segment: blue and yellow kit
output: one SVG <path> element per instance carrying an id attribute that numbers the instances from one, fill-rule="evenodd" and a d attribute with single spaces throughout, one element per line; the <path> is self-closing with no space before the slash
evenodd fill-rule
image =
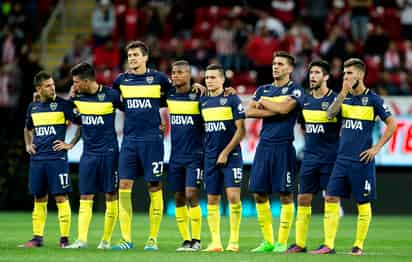
<path id="1" fill-rule="evenodd" d="M 205 138 L 205 153 L 204 170 L 205 174 L 206 190 L 208 194 L 220 194 L 222 187 L 239 187 L 242 179 L 242 168 L 243 164 L 241 148 L 239 144 L 228 156 L 227 166 L 222 167 L 216 166 L 216 162 L 219 155 L 222 151 L 232 139 L 237 129 L 235 122 L 245 118 L 245 111 L 240 99 L 238 96 L 234 95 L 225 96 L 222 94 L 217 96 L 206 96 L 200 98 L 200 110 L 204 122 Z"/>
<path id="2" fill-rule="evenodd" d="M 114 192 L 117 188 L 118 182 L 117 172 L 118 166 L 118 143 L 115 128 L 115 110 L 122 106 L 120 95 L 117 91 L 110 88 L 99 85 L 97 92 L 95 94 L 79 93 L 72 99 L 81 118 L 83 145 L 83 153 L 80 160 L 79 171 L 79 188 L 81 194 L 93 194 L 99 192 Z"/>
<path id="3" fill-rule="evenodd" d="M 57 151 L 53 150 L 54 142 L 58 140 L 64 141 L 67 127 L 68 121 L 79 122 L 74 112 L 74 104 L 59 97 L 56 97 L 48 102 L 32 102 L 28 107 L 26 116 L 25 127 L 29 130 L 33 130 L 33 143 L 35 146 L 36 153 L 31 156 L 30 166 L 29 183 L 30 192 L 37 197 L 41 197 L 49 193 L 53 195 L 60 194 L 64 194 L 71 191 L 71 181 L 68 173 L 67 150 Z"/>
<path id="4" fill-rule="evenodd" d="M 169 164 L 168 177 L 169 187 L 175 192 L 184 192 L 186 187 L 200 187 L 202 183 L 203 167 L 203 139 L 204 137 L 203 122 L 200 112 L 199 103 L 200 96 L 195 93 L 181 93 L 173 92 L 168 95 L 167 102 L 170 117 L 171 133 L 171 154 Z"/>

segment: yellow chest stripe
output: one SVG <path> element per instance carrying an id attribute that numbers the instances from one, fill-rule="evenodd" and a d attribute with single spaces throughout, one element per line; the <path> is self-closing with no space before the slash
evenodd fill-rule
<path id="1" fill-rule="evenodd" d="M 66 122 L 65 116 L 63 112 L 43 112 L 39 113 L 32 113 L 32 117 L 34 126 L 38 126 L 53 125 L 65 124 Z"/>
<path id="2" fill-rule="evenodd" d="M 121 93 L 123 98 L 160 98 L 161 96 L 161 86 L 159 85 L 145 85 L 131 86 L 121 85 L 120 87 Z"/>
<path id="3" fill-rule="evenodd" d="M 232 120 L 233 118 L 232 108 L 230 107 L 214 107 L 212 108 L 208 108 L 202 109 L 202 116 L 205 122 L 213 121 L 219 121 Z"/>

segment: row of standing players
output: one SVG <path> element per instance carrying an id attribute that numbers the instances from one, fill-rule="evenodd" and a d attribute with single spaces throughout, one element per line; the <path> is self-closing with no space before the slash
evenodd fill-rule
<path id="1" fill-rule="evenodd" d="M 263 125 L 250 176 L 249 189 L 256 202 L 258 220 L 264 240 L 253 252 L 306 252 L 306 239 L 311 213 L 312 196 L 325 188 L 325 242 L 311 253 L 323 254 L 335 253 L 334 242 L 339 221 L 339 199 L 352 193 L 358 205 L 359 212 L 356 239 L 351 252 L 354 256 L 361 254 L 371 218 L 371 202 L 375 195 L 375 176 L 374 157 L 391 136 L 395 128 L 395 120 L 381 98 L 364 86 L 365 66 L 362 60 L 351 58 L 344 63 L 344 78 L 342 90 L 338 95 L 327 88 L 329 64 L 321 60 L 311 62 L 309 72 L 311 94 L 306 94 L 290 78 L 295 62 L 294 57 L 285 52 L 275 52 L 273 58 L 273 83 L 259 87 L 245 110 L 239 97 L 224 91 L 224 71 L 218 64 L 206 67 L 205 81 L 208 94 L 204 96 L 193 91 L 190 82 L 190 65 L 185 61 L 176 61 L 172 67 L 171 82 L 164 74 L 147 68 L 148 50 L 144 43 L 135 40 L 126 47 L 129 70 L 116 78 L 112 89 L 96 84 L 93 67 L 83 62 L 72 69 L 73 85 L 71 102 L 55 96 L 53 79 L 45 72 L 40 73 L 33 79 L 41 101 L 30 103 L 27 113 L 25 133 L 26 151 L 31 154 L 29 188 L 35 199 L 33 214 L 33 239 L 23 244 L 24 248 L 43 246 L 43 234 L 47 211 L 47 195 L 53 195 L 57 203 L 62 247 L 75 248 L 87 247 L 87 236 L 92 213 L 94 195 L 98 192 L 106 192 L 106 208 L 103 235 L 98 248 L 120 250 L 133 248 L 131 231 L 132 213 L 131 193 L 136 174 L 144 174 L 150 197 L 149 219 L 150 223 L 149 235 L 144 250 L 158 250 L 157 238 L 163 213 L 163 197 L 161 180 L 163 172 L 163 142 L 159 109 L 167 104 L 170 115 L 172 149 L 168 172 L 168 184 L 175 193 L 177 225 L 184 241 L 177 251 L 200 251 L 201 211 L 199 205 L 199 191 L 204 179 L 207 196 L 207 218 L 212 241 L 204 251 L 219 252 L 224 251 L 220 236 L 220 196 L 224 187 L 229 202 L 230 238 L 226 250 L 234 252 L 239 251 L 239 232 L 242 210 L 240 191 L 242 179 L 242 159 L 240 143 L 245 134 L 244 117 L 263 118 Z M 80 198 L 78 238 L 71 246 L 68 242 L 71 209 L 66 195 L 71 189 L 67 163 L 67 152 L 82 136 L 84 148 L 79 167 L 79 182 Z M 296 154 L 292 144 L 295 122 L 299 117 L 305 130 L 305 146 L 299 182 L 298 206 L 296 220 L 296 242 L 288 248 L 287 243 L 294 216 L 293 194 L 296 171 Z M 274 241 L 269 199 L 272 193 L 280 193 L 281 210 L 278 240 Z M 114 123 L 115 108 L 125 112 L 124 137 L 119 155 Z M 378 115 L 388 126 L 377 144 L 372 145 L 372 128 Z M 69 144 L 64 142 L 67 119 L 81 125 L 81 129 Z M 118 215 L 122 237 L 118 245 L 111 246 L 111 236 Z M 197 91 L 205 92 L 203 86 L 195 85 Z"/>

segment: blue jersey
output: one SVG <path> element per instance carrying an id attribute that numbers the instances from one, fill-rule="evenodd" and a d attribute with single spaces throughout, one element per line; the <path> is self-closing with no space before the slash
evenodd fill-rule
<path id="1" fill-rule="evenodd" d="M 120 94 L 117 91 L 107 87 L 99 86 L 97 93 L 93 94 L 84 94 L 86 93 L 77 94 L 72 100 L 76 106 L 81 118 L 83 144 L 85 153 L 110 153 L 118 151 L 118 146 L 117 137 L 115 129 L 115 109 L 121 106 Z"/>
<path id="2" fill-rule="evenodd" d="M 74 110 L 74 106 L 72 102 L 65 100 L 59 97 L 55 97 L 53 100 L 45 102 L 33 102 L 29 104 L 26 115 L 25 126 L 29 131 L 34 129 L 33 136 L 33 143 L 35 146 L 36 154 L 31 156 L 31 160 L 47 160 L 58 159 L 67 160 L 67 150 L 57 151 L 52 150 L 54 141 L 59 140 L 64 141 L 65 138 L 68 120 L 74 121 L 78 121 L 73 111 Z"/>
<path id="3" fill-rule="evenodd" d="M 132 138 L 139 140 L 150 140 L 157 139 L 162 136 L 160 128 L 161 120 L 159 111 L 160 107 L 164 104 L 167 93 L 174 89 L 171 82 L 165 74 L 154 70 L 148 69 L 146 73 L 140 75 L 127 73 L 120 74 L 114 81 L 113 88 L 120 91 L 123 102 L 125 114 L 124 131 L 125 137 Z"/>
<path id="4" fill-rule="evenodd" d="M 383 99 L 374 92 L 368 89 L 366 89 L 363 94 L 355 96 L 350 94 L 345 98 L 341 107 L 342 121 L 341 134 L 338 152 L 338 159 L 343 159 L 355 161 L 360 161 L 360 153 L 372 147 L 372 131 L 375 123 L 376 115 L 383 121 L 391 115 L 388 105 L 385 105 Z"/>
<path id="5" fill-rule="evenodd" d="M 225 96 L 222 94 L 217 96 L 205 96 L 200 98 L 200 107 L 202 116 L 205 123 L 204 125 L 205 129 L 205 157 L 210 158 L 216 158 L 232 139 L 236 131 L 235 121 L 241 119 L 245 119 L 245 111 L 242 105 L 239 97 L 235 95 Z M 230 156 L 239 157 L 241 158 L 241 149 L 239 144 L 231 153 Z"/>
<path id="6" fill-rule="evenodd" d="M 298 108 L 292 109 L 292 111 L 285 115 L 277 115 L 263 118 L 263 122 L 262 129 L 260 133 L 260 141 L 266 143 L 277 143 L 292 142 L 294 139 L 294 128 L 298 113 Z M 302 88 L 293 82 L 291 80 L 286 86 L 277 87 L 272 84 L 265 85 L 258 87 L 253 97 L 254 100 L 265 99 L 276 102 L 282 102 L 289 97 L 297 100 L 299 105 L 303 96 L 303 92 Z"/>
<path id="7" fill-rule="evenodd" d="M 199 96 L 194 93 L 185 94 L 174 92 L 168 95 L 167 102 L 170 116 L 171 132 L 171 143 L 172 145 L 171 158 L 175 159 L 177 158 L 181 158 L 185 159 L 194 157 L 197 158 L 203 153 L 203 121 L 200 114 L 199 103 Z"/>
<path id="8" fill-rule="evenodd" d="M 311 95 L 304 95 L 300 105 L 304 123 L 305 134 L 304 161 L 310 161 L 324 163 L 331 163 L 335 161 L 339 142 L 339 134 L 340 122 L 337 117 L 329 120 L 326 113 L 327 108 L 333 103 L 337 94 L 330 89 L 327 94 L 321 98 L 316 98 Z"/>

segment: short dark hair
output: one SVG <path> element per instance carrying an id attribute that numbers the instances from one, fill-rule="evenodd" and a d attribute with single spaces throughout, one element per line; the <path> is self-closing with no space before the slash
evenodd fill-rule
<path id="1" fill-rule="evenodd" d="M 296 60 L 294 56 L 285 51 L 278 51 L 273 53 L 273 59 L 277 57 L 279 57 L 286 58 L 286 59 L 290 65 L 294 67 L 295 65 L 295 60 Z"/>
<path id="2" fill-rule="evenodd" d="M 141 41 L 133 41 L 129 43 L 128 43 L 126 47 L 125 48 L 126 54 L 130 49 L 139 48 L 142 54 L 146 56 L 149 54 L 149 49 L 145 43 Z"/>
<path id="3" fill-rule="evenodd" d="M 77 76 L 81 79 L 83 80 L 86 79 L 91 80 L 95 80 L 95 71 L 93 67 L 93 66 L 88 63 L 83 62 L 74 66 L 71 70 L 71 75 L 73 76 Z"/>
<path id="4" fill-rule="evenodd" d="M 39 86 L 43 83 L 42 82 L 51 78 L 52 78 L 51 74 L 46 71 L 39 71 L 34 77 L 33 82 L 34 86 L 38 87 Z"/>
<path id="5" fill-rule="evenodd" d="M 186 60 L 178 60 L 172 63 L 172 67 L 175 66 L 184 66 L 189 68 L 190 71 L 190 67 L 191 67 L 189 62 Z"/>
<path id="6" fill-rule="evenodd" d="M 353 66 L 358 69 L 365 73 L 366 69 L 366 66 L 364 62 L 361 59 L 357 58 L 350 58 L 346 60 L 343 65 L 344 68 Z"/>
<path id="7" fill-rule="evenodd" d="M 223 77 L 225 76 L 224 71 L 224 69 L 221 65 L 217 64 L 211 64 L 206 67 L 206 71 L 211 70 L 215 70 L 219 71 L 219 72 Z"/>
<path id="8" fill-rule="evenodd" d="M 329 75 L 330 73 L 330 66 L 328 62 L 320 59 L 321 60 L 315 60 L 310 63 L 308 69 L 308 71 L 310 71 L 312 67 L 316 66 L 321 68 L 324 75 Z"/>

